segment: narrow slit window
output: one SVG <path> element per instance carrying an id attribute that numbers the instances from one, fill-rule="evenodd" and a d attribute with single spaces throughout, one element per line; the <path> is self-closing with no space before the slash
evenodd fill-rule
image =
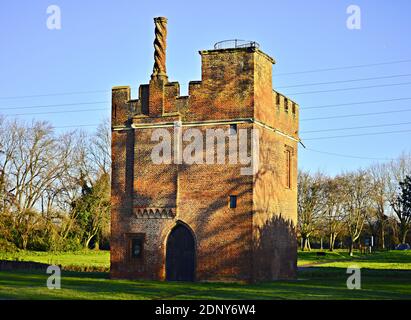
<path id="1" fill-rule="evenodd" d="M 286 150 L 286 188 L 291 188 L 291 152 L 290 150 Z"/>
<path id="2" fill-rule="evenodd" d="M 285 112 L 289 113 L 288 112 L 289 108 L 288 104 L 288 100 L 289 99 L 285 98 L 284 103 Z"/>
<path id="3" fill-rule="evenodd" d="M 229 208 L 236 208 L 237 206 L 237 196 L 235 195 L 230 195 L 229 204 Z"/>

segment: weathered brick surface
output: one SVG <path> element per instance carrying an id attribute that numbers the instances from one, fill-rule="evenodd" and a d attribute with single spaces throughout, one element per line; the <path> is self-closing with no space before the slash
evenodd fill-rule
<path id="1" fill-rule="evenodd" d="M 296 198 L 298 119 L 298 106 L 289 100 L 288 112 L 285 107 L 285 97 L 281 96 L 277 107 L 277 94 L 272 88 L 272 59 L 258 49 L 252 48 L 238 48 L 217 50 L 201 51 L 202 63 L 202 80 L 189 82 L 189 97 L 179 97 L 179 84 L 154 77 L 149 84 L 140 86 L 138 101 L 130 102 L 129 88 L 113 89 L 113 131 L 112 154 L 113 160 L 112 211 L 111 274 L 115 278 L 165 279 L 166 244 L 168 235 L 177 222 L 183 223 L 190 228 L 194 235 L 196 244 L 196 280 L 235 280 L 256 281 L 295 277 L 296 270 L 296 238 L 294 229 L 296 222 Z M 230 122 L 238 122 L 238 129 L 258 129 L 260 134 L 259 145 L 259 171 L 253 176 L 239 174 L 243 164 L 183 164 L 154 164 L 150 156 L 156 142 L 150 140 L 154 129 L 146 125 L 157 125 L 173 134 L 173 121 L 182 121 L 183 133 L 189 128 L 198 128 L 203 134 L 207 128 L 220 128 L 228 131 Z M 142 258 L 131 260 L 129 252 L 129 234 L 143 235 L 144 246 Z M 291 188 L 286 187 L 286 150 L 291 150 Z M 237 195 L 237 208 L 228 208 L 229 195 Z M 170 210 L 171 214 L 161 213 L 163 209 Z"/>

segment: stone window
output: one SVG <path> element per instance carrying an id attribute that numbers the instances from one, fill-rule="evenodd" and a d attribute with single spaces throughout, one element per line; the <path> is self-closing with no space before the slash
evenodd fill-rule
<path id="1" fill-rule="evenodd" d="M 142 256 L 142 252 L 143 246 L 142 239 L 136 238 L 131 240 L 131 254 L 132 258 L 139 258 Z"/>
<path id="2" fill-rule="evenodd" d="M 128 247 L 129 255 L 130 259 L 134 260 L 135 259 L 140 259 L 143 257 L 144 243 L 144 234 L 127 234 L 128 242 Z"/>
<path id="3" fill-rule="evenodd" d="M 229 202 L 229 208 L 236 208 L 237 206 L 237 196 L 235 195 L 230 195 Z"/>
<path id="4" fill-rule="evenodd" d="M 287 112 L 288 114 L 289 108 L 288 104 L 288 100 L 286 97 L 284 100 L 284 104 L 285 112 Z"/>
<path id="5" fill-rule="evenodd" d="M 277 109 L 280 109 L 280 94 L 277 93 L 276 96 L 276 103 Z"/>
<path id="6" fill-rule="evenodd" d="M 237 124 L 230 124 L 230 132 L 229 130 L 230 135 L 236 135 L 237 133 Z"/>

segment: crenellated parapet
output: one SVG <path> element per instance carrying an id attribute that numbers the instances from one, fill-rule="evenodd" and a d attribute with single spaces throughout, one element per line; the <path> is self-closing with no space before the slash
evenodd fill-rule
<path id="1" fill-rule="evenodd" d="M 203 121 L 245 119 L 253 119 L 283 132 L 298 139 L 299 105 L 289 98 L 273 89 L 272 78 L 274 59 L 256 47 L 241 47 L 200 51 L 201 59 L 201 81 L 190 81 L 188 85 L 188 96 L 180 96 L 180 83 L 168 81 L 165 65 L 166 37 L 166 18 L 155 18 L 154 68 L 150 82 L 139 86 L 137 99 L 130 99 L 130 87 L 114 87 L 112 93 L 112 108 L 113 126 L 130 126 L 137 123 L 169 121 L 172 117 L 185 121 Z"/>

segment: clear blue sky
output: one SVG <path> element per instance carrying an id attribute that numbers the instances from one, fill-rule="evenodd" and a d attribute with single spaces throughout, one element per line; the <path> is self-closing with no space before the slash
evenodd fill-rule
<path id="1" fill-rule="evenodd" d="M 303 94 L 296 93 L 411 82 L 411 62 L 296 74 L 283 74 L 309 70 L 407 60 L 411 60 L 410 32 L 411 28 L 411 2 L 407 0 L 383 1 L 336 0 L 294 1 L 160 1 L 100 1 L 94 0 L 78 1 L 44 0 L 28 1 L 16 0 L 0 2 L 0 36 L 2 40 L 0 55 L 0 113 L 7 114 L 96 109 L 104 110 L 56 114 L 22 115 L 17 117 L 28 120 L 35 119 L 47 120 L 57 127 L 98 123 L 110 114 L 110 87 L 117 85 L 129 85 L 136 88 L 141 83 L 147 83 L 152 70 L 153 58 L 153 16 L 165 16 L 169 19 L 168 32 L 167 69 L 170 80 L 181 82 L 185 94 L 188 81 L 200 79 L 200 58 L 198 50 L 211 48 L 216 41 L 234 38 L 254 40 L 260 43 L 262 50 L 275 58 L 277 63 L 274 67 L 274 87 L 296 100 L 301 106 L 301 136 L 308 148 L 338 154 L 377 158 L 395 158 L 403 151 L 410 151 L 411 132 L 317 140 L 309 138 L 391 131 L 411 130 L 411 100 L 400 100 L 381 103 L 349 104 L 354 102 L 411 98 L 411 84 L 353 90 Z M 375 160 L 347 158 L 322 154 L 300 148 L 299 167 L 312 170 L 321 169 L 331 174 L 366 166 Z M 47 7 L 54 4 L 61 8 L 62 30 L 50 30 L 46 28 Z M 361 7 L 361 30 L 350 30 L 346 28 L 347 8 L 351 3 Z M 108 91 L 88 94 L 6 99 L 17 96 L 74 92 L 106 89 Z M 377 77 L 396 76 L 390 78 L 309 86 L 280 88 L 285 86 Z M 357 117 L 311 120 L 304 119 L 364 113 L 388 112 L 405 109 L 409 111 Z M 391 126 L 311 133 L 304 131 L 396 124 Z M 22 108 L 43 105 L 79 103 L 104 102 L 100 104 L 88 104 L 47 108 Z M 332 104 L 348 104 L 344 106 L 315 109 L 309 108 Z M 92 126 L 83 130 L 94 130 Z"/>

